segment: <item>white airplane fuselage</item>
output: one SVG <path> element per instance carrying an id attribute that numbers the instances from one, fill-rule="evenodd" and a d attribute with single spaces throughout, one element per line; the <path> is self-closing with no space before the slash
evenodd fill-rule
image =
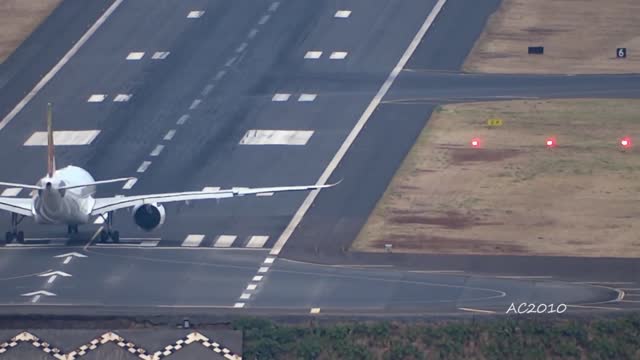
<path id="1" fill-rule="evenodd" d="M 33 199 L 33 206 L 32 211 L 36 222 L 42 224 L 63 224 L 72 225 L 85 224 L 89 222 L 91 211 L 95 203 L 93 196 L 95 192 L 95 185 L 86 186 L 70 189 L 60 190 L 59 187 L 86 184 L 95 182 L 92 176 L 85 170 L 79 167 L 73 166 L 69 166 L 55 171 L 51 177 L 46 176 L 38 181 L 37 185 L 44 188 L 35 192 Z"/>

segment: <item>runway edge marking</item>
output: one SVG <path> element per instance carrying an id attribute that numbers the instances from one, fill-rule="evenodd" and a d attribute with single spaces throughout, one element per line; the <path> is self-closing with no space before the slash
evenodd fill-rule
<path id="1" fill-rule="evenodd" d="M 17 115 L 60 70 L 79 50 L 103 24 L 108 18 L 120 5 L 125 0 L 116 0 L 85 33 L 79 40 L 64 56 L 36 85 L 13 109 L 10 113 L 6 115 L 0 123 L 0 131 Z"/>
<path id="2" fill-rule="evenodd" d="M 447 0 L 438 0 L 432 10 L 411 42 L 403 55 L 361 116 L 356 124 L 334 157 L 316 183 L 318 185 L 325 184 L 336 168 L 365 125 L 404 67 L 431 26 L 445 4 Z M 311 191 L 273 247 L 270 253 L 272 255 L 278 255 L 318 195 L 319 190 Z"/>

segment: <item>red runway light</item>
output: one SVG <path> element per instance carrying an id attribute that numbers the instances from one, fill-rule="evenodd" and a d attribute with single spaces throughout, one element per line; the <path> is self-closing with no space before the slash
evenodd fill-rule
<path id="1" fill-rule="evenodd" d="M 631 139 L 628 137 L 626 137 L 621 139 L 620 143 L 624 148 L 628 148 L 631 147 Z"/>
<path id="2" fill-rule="evenodd" d="M 556 145 L 556 143 L 555 138 L 547 138 L 546 143 L 547 147 L 555 147 Z"/>
<path id="3" fill-rule="evenodd" d="M 472 147 L 476 148 L 480 147 L 480 140 L 477 138 L 473 138 L 471 141 L 471 143 Z"/>

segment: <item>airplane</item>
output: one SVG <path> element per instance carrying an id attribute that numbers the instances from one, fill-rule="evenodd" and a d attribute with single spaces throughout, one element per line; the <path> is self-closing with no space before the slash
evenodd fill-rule
<path id="1" fill-rule="evenodd" d="M 119 232 L 113 229 L 113 214 L 117 209 L 132 208 L 133 219 L 136 225 L 146 231 L 154 230 L 164 223 L 166 214 L 163 203 L 198 200 L 230 198 L 247 195 L 270 194 L 280 192 L 317 190 L 332 187 L 338 184 L 252 188 L 242 187 L 212 191 L 195 191 L 99 198 L 93 198 L 97 185 L 129 181 L 134 177 L 119 178 L 97 181 L 83 168 L 71 165 L 56 170 L 54 150 L 54 136 L 52 122 L 52 106 L 50 102 L 47 107 L 47 174 L 34 185 L 0 182 L 0 186 L 7 186 L 34 190 L 30 198 L 0 197 L 0 210 L 11 212 L 11 231 L 6 232 L 5 241 L 10 244 L 14 239 L 19 243 L 24 243 L 24 231 L 18 231 L 18 226 L 25 217 L 33 217 L 35 222 L 41 224 L 66 224 L 68 234 L 78 233 L 78 225 L 89 223 L 92 217 L 99 216 L 104 220 L 104 227 L 100 234 L 100 242 L 106 242 L 110 239 L 115 243 L 119 242 Z"/>

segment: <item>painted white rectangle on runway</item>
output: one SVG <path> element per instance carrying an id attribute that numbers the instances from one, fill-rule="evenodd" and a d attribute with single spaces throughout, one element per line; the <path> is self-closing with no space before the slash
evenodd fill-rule
<path id="1" fill-rule="evenodd" d="M 2 192 L 1 196 L 10 197 L 14 197 L 18 195 L 21 192 L 22 188 L 7 188 Z"/>
<path id="2" fill-rule="evenodd" d="M 151 164 L 151 162 L 149 161 L 143 161 L 143 162 L 137 170 L 138 173 L 142 173 L 146 171 Z"/>
<path id="3" fill-rule="evenodd" d="M 322 51 L 307 51 L 304 57 L 306 59 L 318 59 L 321 57 L 322 53 Z"/>
<path id="4" fill-rule="evenodd" d="M 214 247 L 231 247 L 233 243 L 237 238 L 237 236 L 233 235 L 220 235 L 214 244 Z"/>
<path id="5" fill-rule="evenodd" d="M 162 140 L 166 140 L 169 141 L 175 136 L 176 130 L 175 129 L 169 130 Z"/>
<path id="6" fill-rule="evenodd" d="M 200 234 L 191 234 L 186 237 L 181 246 L 186 247 L 198 247 L 204 238 L 204 235 Z"/>
<path id="7" fill-rule="evenodd" d="M 334 16 L 336 18 L 347 18 L 350 16 L 351 12 L 350 10 L 337 10 Z"/>
<path id="8" fill-rule="evenodd" d="M 94 103 L 98 102 L 102 102 L 106 99 L 107 95 L 105 94 L 92 94 L 88 99 L 87 101 L 90 102 Z"/>
<path id="9" fill-rule="evenodd" d="M 128 60 L 141 60 L 143 57 L 145 53 L 143 52 L 130 52 L 126 58 Z"/>
<path id="10" fill-rule="evenodd" d="M 137 178 L 132 178 L 134 179 L 130 179 L 123 185 L 122 189 L 123 189 L 127 190 L 132 188 L 135 184 L 137 182 Z"/>
<path id="11" fill-rule="evenodd" d="M 290 94 L 286 93 L 277 93 L 272 97 L 272 101 L 277 102 L 282 102 L 286 101 L 290 98 Z"/>
<path id="12" fill-rule="evenodd" d="M 190 11 L 187 16 L 187 18 L 199 18 L 206 12 L 204 11 Z"/>
<path id="13" fill-rule="evenodd" d="M 304 93 L 300 95 L 298 99 L 299 102 L 311 102 L 315 100 L 317 96 L 317 94 L 304 94 Z"/>
<path id="14" fill-rule="evenodd" d="M 167 58 L 169 56 L 170 52 L 166 51 L 168 52 L 156 52 L 152 55 L 152 59 L 158 60 L 162 60 Z"/>
<path id="15" fill-rule="evenodd" d="M 260 248 L 264 246 L 264 245 L 267 241 L 269 237 L 270 236 L 252 236 L 246 245 L 247 248 Z"/>
<path id="16" fill-rule="evenodd" d="M 100 132 L 100 130 L 83 130 L 81 131 L 54 131 L 54 144 L 62 146 L 71 145 L 88 145 L 95 139 Z M 43 131 L 39 131 L 32 134 L 24 144 L 26 146 L 47 146 L 47 132 Z"/>
<path id="17" fill-rule="evenodd" d="M 261 130 L 256 129 L 252 130 L 248 130 L 244 137 L 240 140 L 239 144 L 244 145 L 305 145 L 313 134 L 314 131 L 281 130 Z"/>
<path id="18" fill-rule="evenodd" d="M 132 95 L 133 94 L 119 94 L 114 97 L 113 102 L 127 102 L 131 99 Z"/>
<path id="19" fill-rule="evenodd" d="M 332 52 L 331 56 L 330 54 L 330 59 L 344 59 L 347 57 L 348 53 L 343 51 L 335 51 L 337 52 Z"/>
<path id="20" fill-rule="evenodd" d="M 162 151 L 164 149 L 164 145 L 157 145 L 152 151 L 150 154 L 150 156 L 155 157 L 159 155 Z"/>

